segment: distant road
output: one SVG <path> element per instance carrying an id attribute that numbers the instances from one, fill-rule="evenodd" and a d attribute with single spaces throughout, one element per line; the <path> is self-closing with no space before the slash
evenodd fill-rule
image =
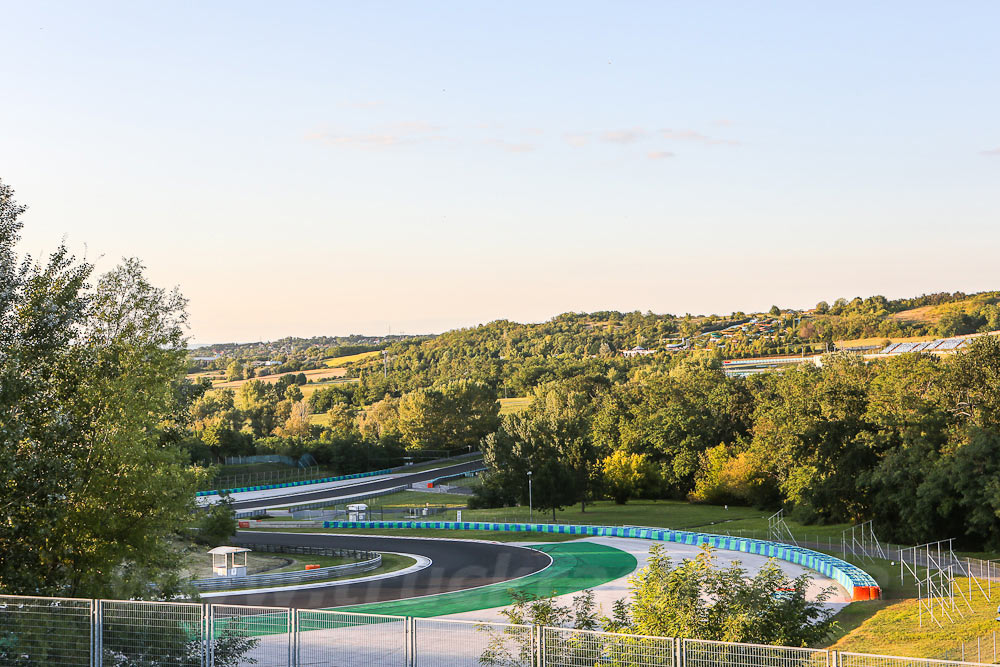
<path id="1" fill-rule="evenodd" d="M 333 501 L 342 497 L 353 497 L 368 493 L 372 493 L 400 486 L 408 486 L 414 483 L 429 481 L 439 477 L 469 472 L 483 468 L 483 461 L 478 459 L 458 464 L 410 474 L 396 475 L 389 478 L 363 482 L 356 484 L 316 491 L 305 491 L 279 496 L 266 497 L 234 502 L 235 511 L 246 511 L 256 509 L 270 508 L 328 500 Z"/>

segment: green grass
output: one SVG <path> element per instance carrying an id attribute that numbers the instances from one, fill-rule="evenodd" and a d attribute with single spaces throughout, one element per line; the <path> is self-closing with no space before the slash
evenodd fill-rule
<path id="1" fill-rule="evenodd" d="M 419 463 L 403 468 L 398 471 L 399 474 L 408 474 L 457 465 L 463 463 L 469 462 L 478 458 L 481 460 L 482 454 L 478 452 L 470 454 L 459 454 L 445 460 L 425 463 Z"/>
<path id="2" fill-rule="evenodd" d="M 229 476 L 239 474 L 251 474 L 265 472 L 272 472 L 276 471 L 283 472 L 294 472 L 298 468 L 282 463 L 257 463 L 255 464 L 243 464 L 221 465 L 217 465 L 217 476 Z"/>
<path id="3" fill-rule="evenodd" d="M 280 556 L 286 557 L 293 561 L 290 565 L 278 569 L 267 571 L 271 573 L 290 572 L 303 570 L 307 564 L 314 564 L 323 567 L 328 567 L 356 562 L 360 559 L 355 558 L 305 555 L 276 554 Z"/>
<path id="4" fill-rule="evenodd" d="M 373 350 L 375 351 L 364 352 L 352 355 L 347 355 L 324 360 L 324 362 L 328 367 L 333 368 L 341 367 L 351 363 L 368 359 L 381 354 L 380 350 Z"/>
<path id="5" fill-rule="evenodd" d="M 546 569 L 513 582 L 502 582 L 474 589 L 407 600 L 401 600 L 340 608 L 346 611 L 428 617 L 506 606 L 512 603 L 511 591 L 516 590 L 541 596 L 566 594 L 592 588 L 627 575 L 637 568 L 637 560 L 631 554 L 608 546 L 584 542 L 571 544 L 537 545 L 533 547 L 551 554 L 553 564 Z"/>
<path id="6" fill-rule="evenodd" d="M 368 506 L 395 507 L 422 507 L 426 505 L 435 506 L 456 506 L 463 507 L 467 505 L 469 497 L 464 495 L 435 492 L 425 492 L 413 490 L 394 493 L 373 499 L 374 505 L 370 502 Z"/>
<path id="7" fill-rule="evenodd" d="M 472 477 L 463 477 L 446 480 L 443 485 L 455 487 L 475 487 L 481 485 L 481 478 L 476 476 Z"/>
<path id="8" fill-rule="evenodd" d="M 761 517 L 763 512 L 750 508 L 730 506 L 727 510 L 720 506 L 696 505 L 678 501 L 660 500 L 639 500 L 623 505 L 617 505 L 610 501 L 599 501 L 588 505 L 583 513 L 578 504 L 555 512 L 555 522 L 570 524 L 624 525 L 636 525 L 716 532 L 733 522 Z M 551 523 L 553 518 L 551 511 L 542 512 L 537 509 L 530 513 L 527 507 L 472 510 L 463 510 L 462 515 L 464 521 L 527 522 L 531 519 L 534 523 Z M 440 515 L 435 515 L 434 520 L 454 520 L 454 511 Z"/>
<path id="9" fill-rule="evenodd" d="M 923 625 L 920 627 L 920 611 L 917 599 L 892 599 L 866 603 L 852 603 L 836 617 L 843 627 L 830 644 L 830 648 L 845 651 L 924 657 L 961 659 L 959 641 L 969 641 L 991 633 L 998 628 L 995 619 L 996 593 L 991 603 L 975 588 L 971 597 L 968 592 L 968 579 L 958 577 L 955 584 L 963 589 L 971 604 L 971 610 L 961 598 L 956 598 L 961 614 L 951 611 L 954 622 L 943 619 L 941 628 L 929 618 L 927 611 L 923 611 Z M 990 653 L 983 662 L 992 662 L 992 642 L 989 644 Z M 967 659 L 976 660 L 976 656 L 966 655 Z"/>
<path id="10" fill-rule="evenodd" d="M 514 414 L 515 413 L 521 412 L 527 409 L 531 401 L 531 397 L 518 397 L 516 398 L 503 398 L 499 399 L 500 405 L 500 415 Z"/>

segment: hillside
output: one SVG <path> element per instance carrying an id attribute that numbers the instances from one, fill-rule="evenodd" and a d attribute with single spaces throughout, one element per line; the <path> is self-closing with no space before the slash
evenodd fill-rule
<path id="1" fill-rule="evenodd" d="M 465 378 L 496 385 L 502 396 L 524 396 L 538 383 L 562 377 L 591 376 L 613 383 L 629 375 L 636 367 L 669 368 L 678 355 L 707 352 L 725 358 L 810 354 L 842 349 L 882 346 L 887 341 L 912 341 L 1000 329 L 1000 292 L 972 294 L 944 292 L 894 300 L 879 296 L 819 302 L 815 308 L 804 310 L 773 307 L 766 313 L 733 312 L 727 315 L 682 315 L 608 311 L 561 314 L 545 322 L 525 324 L 505 320 L 431 336 L 287 338 L 268 343 L 212 346 L 192 354 L 191 373 L 215 371 L 217 386 L 233 386 L 250 377 L 263 378 L 303 372 L 313 382 L 329 381 L 333 369 L 345 378 L 360 380 L 362 396 L 368 402 L 439 382 Z"/>

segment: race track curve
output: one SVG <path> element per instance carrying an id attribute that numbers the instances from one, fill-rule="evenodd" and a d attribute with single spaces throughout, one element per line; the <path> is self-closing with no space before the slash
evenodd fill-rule
<path id="1" fill-rule="evenodd" d="M 263 543 L 289 545 L 314 546 L 422 555 L 433 561 L 430 566 L 414 573 L 371 581 L 292 591 L 227 595 L 212 598 L 211 603 L 242 605 L 306 608 L 317 609 L 401 599 L 462 590 L 515 579 L 543 570 L 552 563 L 551 557 L 542 552 L 527 548 L 488 542 L 463 540 L 293 533 L 238 531 L 234 544 Z"/>
<path id="2" fill-rule="evenodd" d="M 473 460 L 460 464 L 383 479 L 376 478 L 372 481 L 312 492 L 305 491 L 308 487 L 296 487 L 304 490 L 296 493 L 290 489 L 288 495 L 258 498 L 233 502 L 233 507 L 238 512 L 256 509 L 306 503 L 347 496 L 356 496 L 367 493 L 372 493 L 400 486 L 406 486 L 418 482 L 425 482 L 440 477 L 483 469 L 482 460 Z"/>

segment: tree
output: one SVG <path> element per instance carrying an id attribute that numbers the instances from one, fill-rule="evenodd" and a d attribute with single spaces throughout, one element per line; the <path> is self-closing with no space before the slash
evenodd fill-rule
<path id="1" fill-rule="evenodd" d="M 540 511 L 551 510 L 554 522 L 556 510 L 574 502 L 578 499 L 577 479 L 570 468 L 561 459 L 554 438 L 543 422 L 529 414 L 512 414 L 504 417 L 497 432 L 486 438 L 483 445 L 484 463 L 490 471 L 477 493 L 475 505 L 484 506 L 492 503 L 529 505 L 528 471 L 532 473 L 532 505 Z"/>
<path id="2" fill-rule="evenodd" d="M 511 589 L 510 594 L 513 604 L 500 612 L 510 625 L 501 630 L 492 625 L 485 625 L 481 628 L 487 635 L 487 646 L 479 658 L 479 664 L 494 667 L 520 667 L 533 661 L 533 643 L 531 635 L 523 631 L 523 626 L 564 627 L 587 631 L 598 630 L 600 625 L 593 592 L 586 590 L 575 596 L 570 606 L 559 605 L 553 596 L 541 597 L 534 594 Z M 594 663 L 592 646 L 576 642 L 566 642 L 557 637 L 547 637 L 544 664 L 573 665 L 588 665 Z"/>
<path id="3" fill-rule="evenodd" d="M 605 488 L 616 504 L 625 504 L 631 498 L 639 496 L 644 492 L 655 487 L 655 470 L 646 454 L 630 453 L 621 450 L 617 450 L 603 460 L 601 464 Z"/>
<path id="4" fill-rule="evenodd" d="M 226 379 L 231 382 L 245 379 L 244 378 L 244 367 L 242 361 L 237 359 L 230 362 L 227 367 L 226 372 Z"/>
<path id="5" fill-rule="evenodd" d="M 188 467 L 186 453 L 167 438 L 165 430 L 178 411 L 179 385 L 186 368 L 183 332 L 185 319 L 183 298 L 149 285 L 137 260 L 127 260 L 89 289 L 90 265 L 79 263 L 61 246 L 44 265 L 18 261 L 15 251 L 21 208 L 14 203 L 10 189 L 0 183 L 0 465 L 6 477 L 0 493 L 0 590 L 46 595 L 141 597 L 170 594 L 179 588 L 176 556 L 170 544 L 171 535 L 191 522 L 194 491 L 207 474 Z"/>
<path id="6" fill-rule="evenodd" d="M 238 524 L 233 507 L 234 501 L 228 493 L 223 493 L 219 502 L 211 505 L 203 511 L 197 522 L 193 536 L 196 542 L 206 545 L 218 546 L 227 545 L 236 532 Z"/>
<path id="7" fill-rule="evenodd" d="M 419 389 L 404 395 L 399 402 L 399 430 L 408 448 L 415 449 L 446 450 L 478 448 L 480 440 L 497 429 L 499 408 L 495 393 L 487 385 L 466 381 L 448 383 L 441 387 Z"/>
<path id="8" fill-rule="evenodd" d="M 630 597 L 614 603 L 613 616 L 607 627 L 609 631 L 642 635 L 792 646 L 807 646 L 825 638 L 833 627 L 832 613 L 821 604 L 833 594 L 829 588 L 811 601 L 805 598 L 811 579 L 807 573 L 791 580 L 772 559 L 752 577 L 737 561 L 725 568 L 716 567 L 713 551 L 707 547 L 696 557 L 674 565 L 662 544 L 653 544 L 647 566 L 630 579 Z"/>

